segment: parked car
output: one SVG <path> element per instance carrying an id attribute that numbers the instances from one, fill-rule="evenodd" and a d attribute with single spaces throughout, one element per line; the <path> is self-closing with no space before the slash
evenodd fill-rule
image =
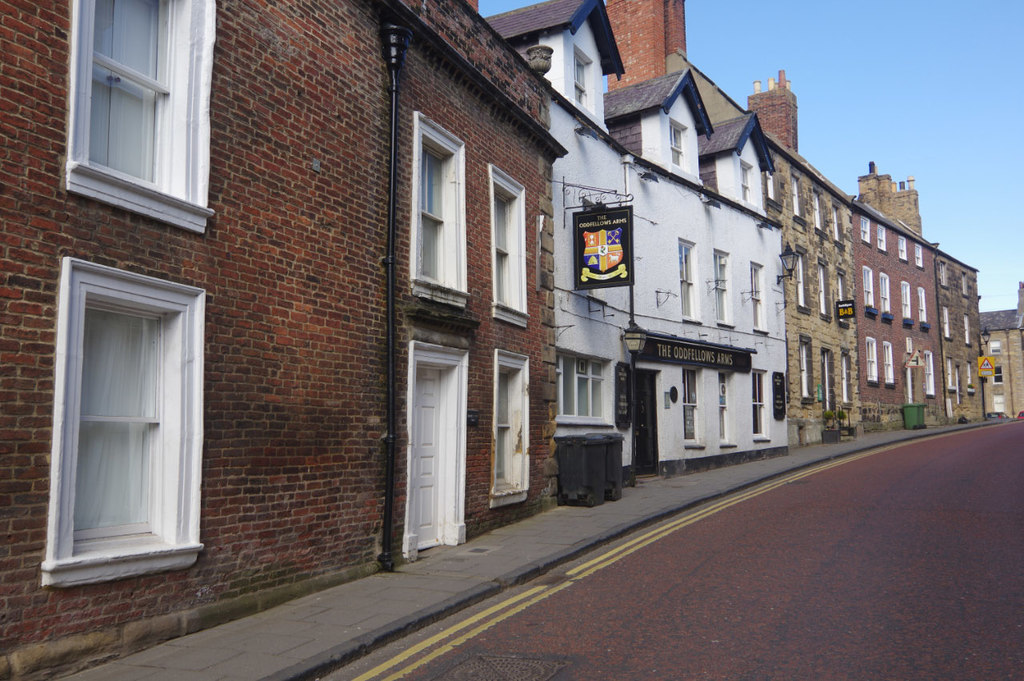
<path id="1" fill-rule="evenodd" d="M 1019 412 L 1016 418 L 1019 420 L 1024 420 L 1024 410 L 1023 410 Z"/>
<path id="2" fill-rule="evenodd" d="M 1010 419 L 1007 414 L 1000 412 L 990 412 L 985 414 L 985 420 L 999 420 L 997 421 L 1006 420 Z"/>

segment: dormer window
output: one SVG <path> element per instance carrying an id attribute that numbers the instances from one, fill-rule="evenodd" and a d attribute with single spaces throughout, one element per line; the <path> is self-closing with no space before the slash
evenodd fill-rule
<path id="1" fill-rule="evenodd" d="M 574 84 L 575 100 L 577 104 L 584 108 L 588 107 L 589 101 L 588 92 L 588 88 L 590 65 L 590 61 L 587 57 L 576 51 L 574 58 Z"/>
<path id="2" fill-rule="evenodd" d="M 670 122 L 670 147 L 672 164 L 679 167 L 683 167 L 684 161 L 684 149 L 686 133 L 686 127 L 674 121 Z"/>

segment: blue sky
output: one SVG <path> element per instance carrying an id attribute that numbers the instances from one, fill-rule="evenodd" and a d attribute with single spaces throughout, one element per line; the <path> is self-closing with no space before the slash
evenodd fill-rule
<path id="1" fill-rule="evenodd" d="M 915 176 L 925 237 L 950 255 L 978 269 L 982 311 L 1016 308 L 1018 283 L 1024 280 L 1024 211 L 1016 203 L 1024 198 L 1024 135 L 1019 127 L 1024 116 L 1024 74 L 1021 70 L 1020 30 L 1024 27 L 1024 3 L 1019 0 L 977 0 L 973 2 L 865 0 L 855 3 L 802 0 L 687 0 L 687 53 L 692 62 L 742 106 L 753 89 L 752 81 L 774 79 L 783 68 L 799 103 L 799 152 L 847 194 L 857 193 L 857 177 L 867 173 L 870 160 L 896 182 Z M 533 0 L 479 0 L 480 13 L 487 16 L 534 4 Z"/>

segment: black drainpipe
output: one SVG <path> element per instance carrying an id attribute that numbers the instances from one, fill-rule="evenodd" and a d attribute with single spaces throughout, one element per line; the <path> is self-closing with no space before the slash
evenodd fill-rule
<path id="1" fill-rule="evenodd" d="M 391 554 L 395 489 L 396 405 L 395 344 L 395 259 L 397 228 L 396 221 L 397 186 L 397 149 L 399 118 L 399 77 L 412 34 L 409 29 L 385 22 L 381 29 L 383 56 L 389 73 L 390 122 L 388 224 L 387 255 L 382 261 L 386 271 L 386 299 L 387 319 L 386 342 L 387 368 L 387 413 L 385 493 L 383 515 L 382 550 L 378 560 L 383 570 L 390 572 L 394 570 L 394 562 Z"/>

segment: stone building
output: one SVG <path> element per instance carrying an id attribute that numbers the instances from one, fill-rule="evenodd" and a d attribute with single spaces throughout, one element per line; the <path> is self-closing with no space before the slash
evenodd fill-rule
<path id="1" fill-rule="evenodd" d="M 978 270 L 964 263 L 936 247 L 934 261 L 935 297 L 938 317 L 937 322 L 940 329 L 941 364 L 945 399 L 944 407 L 946 419 L 953 421 L 965 420 L 978 422 L 983 416 L 983 404 L 977 372 L 979 355 L 981 351 L 981 329 L 978 288 Z"/>
<path id="2" fill-rule="evenodd" d="M 0 167 L 0 524 L 6 536 L 0 568 L 0 678 L 47 678 L 376 570 L 432 545 L 453 542 L 540 510 L 544 503 L 554 394 L 551 314 L 551 164 L 564 150 L 548 131 L 549 96 L 545 85 L 467 3 L 348 0 L 332 3 L 211 2 L 117 3 L 0 0 L 2 163 Z M 439 448 L 421 436 L 436 432 Z"/>
<path id="3" fill-rule="evenodd" d="M 984 412 L 1004 413 L 1014 418 L 1024 410 L 1024 282 L 1020 282 L 1018 290 L 1018 304 L 1016 309 L 980 313 L 982 356 L 991 358 L 995 376 L 981 379 L 981 389 L 984 394 Z"/>
<path id="4" fill-rule="evenodd" d="M 835 420 L 854 430 L 861 420 L 857 366 L 856 317 L 840 316 L 837 302 L 854 300 L 859 286 L 854 264 L 854 241 L 852 231 L 850 198 L 798 153 L 798 129 L 797 100 L 783 70 L 776 81 L 770 78 L 765 90 L 757 80 L 746 105 L 762 119 L 775 160 L 775 173 L 762 176 L 767 214 L 783 225 L 783 242 L 798 254 L 794 274 L 785 280 L 787 338 L 789 347 L 788 386 L 789 437 L 792 444 L 809 444 L 822 441 L 823 427 Z"/>

